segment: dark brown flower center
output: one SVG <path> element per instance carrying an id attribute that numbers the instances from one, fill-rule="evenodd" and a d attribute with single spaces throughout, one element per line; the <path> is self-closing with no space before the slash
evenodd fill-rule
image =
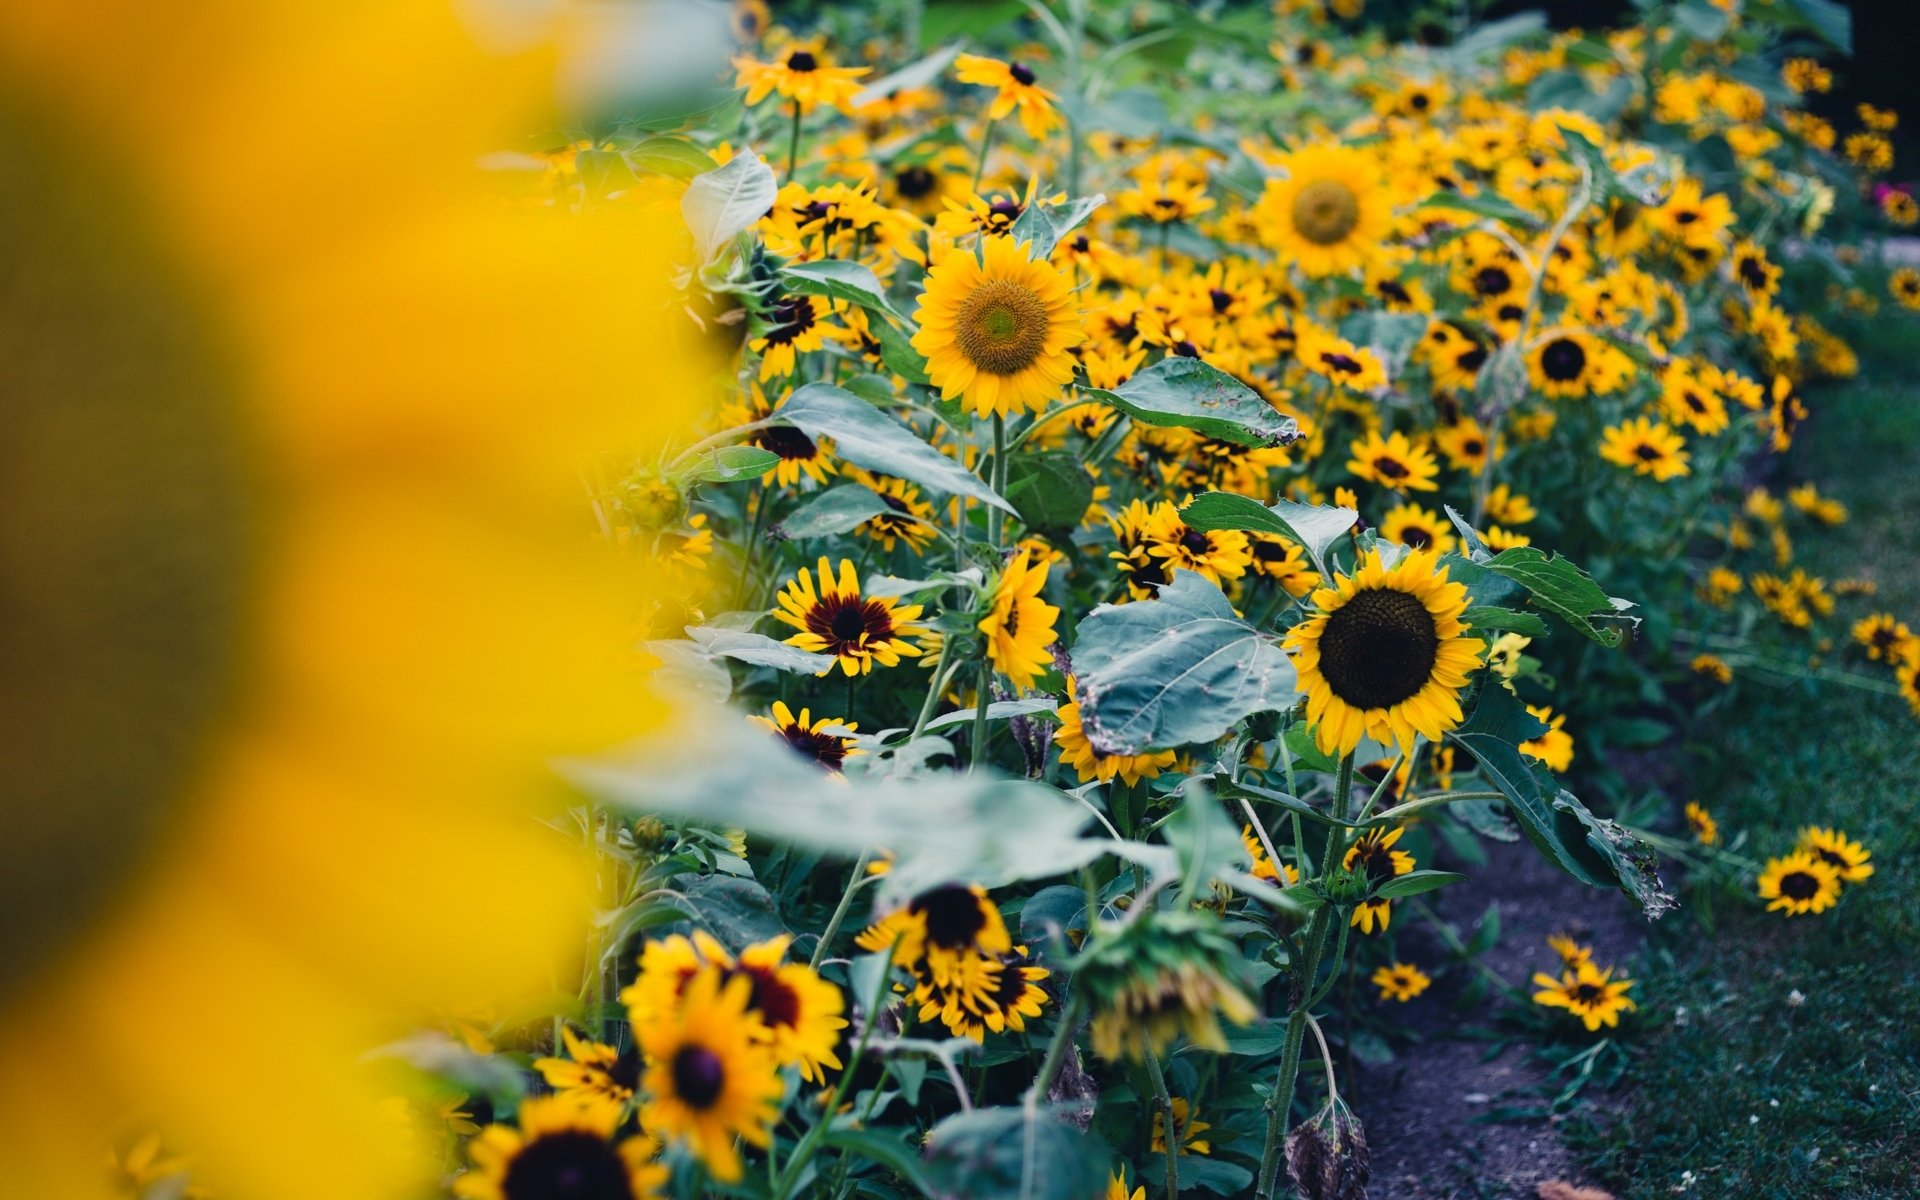
<path id="1" fill-rule="evenodd" d="M 909 199 L 921 199 L 933 192 L 937 185 L 937 178 L 933 171 L 922 165 L 912 165 L 898 172 L 895 177 L 895 186 L 902 197 Z"/>
<path id="2" fill-rule="evenodd" d="M 784 460 L 810 460 L 818 454 L 818 447 L 810 437 L 798 428 L 790 426 L 777 425 L 764 428 L 756 433 L 754 440 L 757 445 L 774 453 Z"/>
<path id="3" fill-rule="evenodd" d="M 1820 892 L 1820 882 L 1814 875 L 1804 872 L 1792 872 L 1783 876 L 1780 882 L 1780 892 L 1794 901 L 1804 902 L 1813 899 Z"/>
<path id="4" fill-rule="evenodd" d="M 686 1045 L 677 1051 L 671 1063 L 671 1073 L 675 1094 L 690 1107 L 700 1110 L 711 1108 L 722 1094 L 725 1084 L 725 1067 L 718 1055 L 704 1046 Z"/>
<path id="5" fill-rule="evenodd" d="M 1499 266 L 1489 266 L 1481 269 L 1474 275 L 1473 282 L 1476 292 L 1484 296 L 1503 295 L 1512 288 L 1511 274 L 1504 268 Z"/>
<path id="6" fill-rule="evenodd" d="M 1385 709 L 1414 697 L 1430 679 L 1440 642 L 1433 616 L 1419 597 L 1393 588 L 1379 587 L 1360 591 L 1328 617 L 1319 640 L 1320 669 L 1334 694 L 1349 704 L 1364 709 Z"/>
<path id="7" fill-rule="evenodd" d="M 986 927 L 986 916 L 979 900 L 970 889 L 957 885 L 945 885 L 921 894 L 911 904 L 911 910 L 924 916 L 928 942 L 945 949 L 956 949 L 974 944 L 977 935 Z"/>
<path id="8" fill-rule="evenodd" d="M 500 1189 L 505 1200 L 631 1200 L 634 1195 L 626 1166 L 613 1143 L 586 1130 L 562 1130 L 540 1136 L 524 1146 L 511 1160 Z"/>
<path id="9" fill-rule="evenodd" d="M 787 745 L 803 757 L 815 762 L 828 771 L 842 770 L 847 756 L 847 746 L 838 735 L 801 729 L 797 724 L 781 729 L 780 734 Z"/>
<path id="10" fill-rule="evenodd" d="M 799 72 L 810 72 L 816 70 L 819 65 L 817 59 L 811 52 L 804 50 L 796 50 L 790 54 L 786 61 L 786 66 L 789 70 Z"/>
<path id="11" fill-rule="evenodd" d="M 1570 339 L 1562 338 L 1549 343 L 1542 352 L 1541 365 L 1543 373 L 1550 379 L 1558 383 L 1570 383 L 1580 378 L 1586 366 L 1586 355 L 1584 349 L 1576 342 Z"/>
<path id="12" fill-rule="evenodd" d="M 1011 62 L 1009 66 L 1009 73 L 1016 82 L 1023 86 L 1032 86 L 1036 81 L 1036 75 L 1031 69 L 1019 62 Z"/>

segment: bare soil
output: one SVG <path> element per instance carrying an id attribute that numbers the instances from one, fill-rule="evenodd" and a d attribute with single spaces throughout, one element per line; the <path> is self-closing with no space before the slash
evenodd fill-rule
<path id="1" fill-rule="evenodd" d="M 1391 1064 L 1362 1068 L 1351 1083 L 1353 1105 L 1364 1122 L 1372 1155 L 1371 1200 L 1533 1199 L 1541 1182 L 1557 1180 L 1582 1183 L 1572 1157 L 1550 1122 L 1489 1122 L 1486 1115 L 1510 1103 L 1526 1104 L 1529 1098 L 1517 1094 L 1542 1083 L 1547 1070 L 1530 1059 L 1526 1046 L 1512 1046 L 1489 1060 L 1487 1032 L 1492 1020 L 1487 1006 L 1456 1016 L 1451 1005 L 1473 977 L 1469 968 L 1455 968 L 1402 1012 L 1418 1042 L 1401 1048 Z M 1483 867 L 1450 866 L 1474 876 L 1471 882 L 1430 894 L 1440 915 L 1465 939 L 1490 903 L 1499 905 L 1502 938 L 1481 960 L 1514 986 L 1525 990 L 1532 974 L 1555 961 L 1544 939 L 1564 931 L 1593 946 L 1600 962 L 1622 962 L 1640 948 L 1647 925 L 1634 906 L 1622 893 L 1588 888 L 1553 867 L 1524 842 L 1489 844 L 1489 862 Z M 1404 930 L 1395 914 L 1401 956 L 1416 962 L 1444 962 L 1449 954 L 1439 938 L 1409 913 Z"/>

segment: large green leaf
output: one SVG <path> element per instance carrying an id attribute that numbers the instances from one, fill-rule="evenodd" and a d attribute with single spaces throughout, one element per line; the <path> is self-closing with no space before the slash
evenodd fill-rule
<path id="1" fill-rule="evenodd" d="M 848 532 L 876 516 L 893 511 L 884 499 L 870 488 L 860 484 L 844 484 L 816 494 L 799 504 L 793 512 L 771 527 L 788 539 L 823 537 Z"/>
<path id="2" fill-rule="evenodd" d="M 674 478 L 684 486 L 704 482 L 734 482 L 756 479 L 777 466 L 780 460 L 777 454 L 758 446 L 741 444 L 707 449 L 677 465 Z"/>
<path id="3" fill-rule="evenodd" d="M 1117 606 L 1101 605 L 1081 622 L 1073 654 L 1082 723 L 1089 741 L 1104 754 L 1128 754 L 1216 739 L 1253 712 L 1286 708 L 1296 700 L 1296 674 L 1291 661 L 1275 641 L 1238 617 L 1221 589 L 1195 573 L 1178 571 L 1155 600 Z"/>
<path id="4" fill-rule="evenodd" d="M 1277 412 L 1265 399 L 1229 374 L 1199 360 L 1176 356 L 1167 358 L 1138 373 L 1114 390 L 1086 389 L 1084 396 L 1113 405 L 1140 422 L 1156 426 L 1189 428 L 1215 438 L 1249 446 L 1284 445 L 1300 439 L 1297 422 Z"/>
<path id="5" fill-rule="evenodd" d="M 838 455 L 860 467 L 912 481 L 941 494 L 966 496 L 1017 515 L 1011 506 L 962 465 L 931 447 L 909 428 L 846 390 L 816 381 L 800 388 L 775 412 L 775 418 L 795 425 L 815 439 L 832 438 Z"/>
<path id="6" fill-rule="evenodd" d="M 927 1139 L 925 1174 L 935 1200 L 1085 1200 L 1099 1194 L 1104 1185 L 1111 1153 L 1096 1137 L 1069 1124 L 1047 1108 L 999 1107 L 978 1109 L 946 1118 L 933 1128 Z"/>
<path id="7" fill-rule="evenodd" d="M 869 84 L 853 97 L 850 107 L 857 109 L 905 90 L 924 87 L 935 82 L 959 54 L 962 46 L 954 44 L 942 48 Z"/>
<path id="8" fill-rule="evenodd" d="M 832 259 L 789 263 L 781 270 L 788 292 L 818 295 L 856 305 L 898 318 L 898 314 L 885 294 L 884 286 L 871 269 L 861 263 Z"/>
<path id="9" fill-rule="evenodd" d="M 694 238 L 697 257 L 702 263 L 710 260 L 720 247 L 758 222 L 774 203 L 778 187 L 772 169 L 748 148 L 742 148 L 727 164 L 692 178 L 682 199 L 682 214 Z"/>
<path id="10" fill-rule="evenodd" d="M 722 874 L 680 876 L 675 879 L 675 887 L 681 894 L 679 906 L 687 910 L 701 928 L 712 934 L 724 945 L 736 952 L 786 932 L 772 896 L 758 881 Z"/>
<path id="11" fill-rule="evenodd" d="M 1482 563 L 1485 569 L 1525 586 L 1534 604 L 1561 618 L 1583 635 L 1603 645 L 1616 648 L 1624 638 L 1624 630 L 1616 624 L 1603 627 L 1594 624 L 1594 618 L 1637 623 L 1637 618 L 1622 617 L 1624 611 L 1633 607 L 1632 602 L 1609 596 L 1582 569 L 1564 557 L 1551 557 L 1535 547 L 1513 547 Z"/>
<path id="12" fill-rule="evenodd" d="M 661 136 L 646 139 L 625 153 L 625 158 L 636 173 L 666 175 L 674 178 L 687 179 L 715 170 L 715 163 L 707 153 L 683 138 Z"/>
<path id="13" fill-rule="evenodd" d="M 686 629 L 687 636 L 705 656 L 714 659 L 726 658 L 750 664 L 806 675 L 820 675 L 833 666 L 835 661 L 832 656 L 812 653 L 758 633 L 715 626 L 697 626 Z"/>
<path id="14" fill-rule="evenodd" d="M 1036 259 L 1048 258 L 1065 235 L 1081 224 L 1107 200 L 1103 194 L 1072 199 L 1055 206 L 1037 201 L 1027 206 L 1010 231 L 1016 242 L 1031 242 L 1031 256 Z"/>
<path id="15" fill-rule="evenodd" d="M 1230 493 L 1208 492 L 1196 497 L 1181 509 L 1181 517 L 1190 527 L 1201 530 L 1237 529 L 1264 532 L 1284 537 L 1301 545 L 1324 579 L 1330 579 L 1325 558 L 1326 550 L 1349 531 L 1359 515 L 1352 508 L 1306 505 L 1283 500 L 1266 507 L 1254 499 Z"/>
<path id="16" fill-rule="evenodd" d="M 1076 455 L 1061 450 L 1019 455 L 1009 464 L 1005 496 L 1030 528 L 1072 530 L 1078 525 L 1094 498 L 1094 481 Z"/>

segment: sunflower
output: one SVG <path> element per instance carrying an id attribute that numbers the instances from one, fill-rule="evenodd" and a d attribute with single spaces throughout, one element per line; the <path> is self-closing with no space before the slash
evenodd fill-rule
<path id="1" fill-rule="evenodd" d="M 1532 996 L 1535 1004 L 1545 1007 L 1565 1009 L 1580 1018 L 1588 1032 L 1597 1032 L 1601 1026 L 1616 1027 L 1622 1013 L 1636 1010 L 1637 1006 L 1626 994 L 1635 984 L 1630 978 L 1612 979 L 1612 968 L 1601 970 L 1588 961 L 1565 971 L 1559 978 L 1536 972 L 1532 982 L 1541 989 Z"/>
<path id="2" fill-rule="evenodd" d="M 1689 360 L 1675 358 L 1661 373 L 1661 409 L 1673 422 L 1685 424 L 1700 434 L 1715 435 L 1728 427 L 1729 419 L 1725 400 L 1718 390 L 1709 385 Z"/>
<path id="3" fill-rule="evenodd" d="M 1458 696 L 1478 662 L 1482 643 L 1469 636 L 1461 617 L 1469 603 L 1465 585 L 1447 580 L 1447 568 L 1437 566 L 1435 553 L 1412 551 L 1390 568 L 1379 547 L 1366 551 L 1353 575 L 1337 574 L 1333 587 L 1317 590 L 1311 598 L 1316 612 L 1287 634 L 1286 644 L 1293 652 L 1318 747 L 1327 754 L 1350 752 L 1366 734 L 1409 750 L 1417 734 L 1435 742 L 1463 719 Z"/>
<path id="4" fill-rule="evenodd" d="M 1380 528 L 1380 535 L 1388 540 L 1416 550 L 1430 550 L 1438 554 L 1453 550 L 1455 539 L 1449 522 L 1430 510 L 1416 504 L 1409 503 L 1397 506 L 1386 513 Z"/>
<path id="5" fill-rule="evenodd" d="M 744 101 L 748 106 L 756 105 L 775 94 L 792 101 L 799 115 L 810 114 L 822 105 L 847 113 L 852 113 L 852 100 L 861 90 L 857 80 L 871 71 L 870 67 L 835 67 L 825 51 L 825 38 L 793 44 L 783 51 L 778 61 L 767 64 L 745 56 L 733 59 L 737 86 L 746 89 Z"/>
<path id="6" fill-rule="evenodd" d="M 1538 513 L 1528 497 L 1512 492 L 1509 485 L 1502 483 L 1493 488 L 1486 499 L 1485 512 L 1489 520 L 1505 525 L 1525 524 L 1537 518 Z"/>
<path id="7" fill-rule="evenodd" d="M 682 1142 L 721 1182 L 736 1182 L 743 1173 L 736 1138 L 757 1146 L 768 1146 L 782 1088 L 763 1022 L 749 1009 L 754 983 L 743 974 L 728 974 L 722 966 L 709 965 L 694 973 L 677 1002 L 634 1029 L 649 1064 L 642 1083 L 647 1099 L 641 1110 L 641 1126 L 661 1137 Z"/>
<path id="8" fill-rule="evenodd" d="M 1574 749 L 1574 739 L 1563 730 L 1565 714 L 1555 714 L 1549 706 L 1526 705 L 1527 711 L 1538 720 L 1547 725 L 1547 729 L 1538 736 L 1523 742 L 1518 747 L 1521 752 L 1543 763 L 1552 771 L 1563 772 L 1570 767 Z"/>
<path id="9" fill-rule="evenodd" d="M 1792 440 L 1799 426 L 1809 415 L 1809 410 L 1790 378 L 1783 374 L 1774 376 L 1765 417 L 1769 448 L 1776 453 L 1784 453 L 1791 448 Z"/>
<path id="10" fill-rule="evenodd" d="M 1320 585 L 1321 577 L 1309 564 L 1302 546 L 1293 540 L 1266 533 L 1248 532 L 1248 545 L 1251 571 L 1277 581 L 1293 598 L 1302 597 Z"/>
<path id="11" fill-rule="evenodd" d="M 1185 524 L 1176 514 L 1157 527 L 1146 552 L 1160 562 L 1163 573 L 1170 580 L 1176 570 L 1192 571 L 1223 588 L 1244 575 L 1252 562 L 1252 554 L 1246 533 L 1236 530 L 1199 530 Z"/>
<path id="12" fill-rule="evenodd" d="M 648 1200 L 659 1195 L 670 1174 L 665 1166 L 652 1162 L 658 1147 L 651 1137 L 635 1135 L 616 1142 L 612 1139 L 619 1122 L 619 1110 L 580 1105 L 566 1094 L 528 1099 L 519 1106 L 516 1126 L 490 1124 L 470 1145 L 475 1168 L 453 1182 L 453 1193 L 464 1200 L 546 1200 L 558 1196 L 588 1200 Z"/>
<path id="13" fill-rule="evenodd" d="M 766 33 L 772 22 L 771 14 L 766 0 L 733 0 L 730 13 L 729 23 L 736 41 L 742 44 L 756 43 Z"/>
<path id="14" fill-rule="evenodd" d="M 1267 240 L 1284 260 L 1296 263 L 1304 274 L 1316 278 L 1350 271 L 1368 263 L 1392 229 L 1392 200 L 1376 161 L 1365 151 L 1334 143 L 1304 147 L 1280 160 L 1286 177 L 1269 181 L 1255 211 Z"/>
<path id="15" fill-rule="evenodd" d="M 496 56 L 448 4 L 417 0 L 358 6 L 195 6 L 156 21 L 149 5 L 22 0 L 0 7 L 0 189 L 7 432 L 0 454 L 11 517 L 0 537 L 7 667 L 0 674 L 0 897 L 10 918 L 0 930 L 0 1151 L 8 1194 L 90 1200 L 107 1187 L 99 1166 L 113 1121 L 130 1107 L 157 1112 L 218 1193 L 308 1200 L 418 1195 L 440 1164 L 414 1160 L 365 1053 L 434 1012 L 536 995 L 579 947 L 588 907 L 580 860 L 536 823 L 560 793 L 550 763 L 620 744 L 665 718 L 620 651 L 656 575 L 635 547 L 616 555 L 581 535 L 583 465 L 650 456 L 708 385 L 709 353 L 674 316 L 672 214 L 534 211 L 502 200 L 473 164 L 552 125 L 550 47 Z M 301 1109 L 239 1102 L 208 1047 L 236 1046 Z M 512 878 L 528 892 L 479 922 L 458 897 L 478 878 Z M 623 382 L 599 349 L 630 344 L 636 328 L 661 339 Z M 55 1055 L 46 1031 L 69 1023 L 88 1035 Z"/>
<path id="16" fill-rule="evenodd" d="M 1787 916 L 1821 913 L 1837 904 L 1841 893 L 1841 874 L 1834 865 L 1812 851 L 1802 849 L 1769 861 L 1757 880 L 1757 894 L 1768 902 L 1767 911 L 1783 910 Z"/>
<path id="17" fill-rule="evenodd" d="M 563 1097 L 593 1110 L 604 1110 L 609 1130 L 618 1126 L 634 1097 L 639 1083 L 641 1063 L 636 1052 L 621 1053 L 617 1048 L 577 1036 L 570 1027 L 563 1026 L 560 1030 L 567 1057 L 544 1057 L 534 1060 L 533 1067 Z"/>
<path id="18" fill-rule="evenodd" d="M 1329 330 L 1311 322 L 1301 320 L 1296 322 L 1297 343 L 1294 349 L 1295 357 L 1302 366 L 1336 386 L 1355 392 L 1372 392 L 1387 386 L 1388 380 L 1384 367 L 1372 351 L 1360 348 Z"/>
<path id="19" fill-rule="evenodd" d="M 1385 831 L 1377 828 L 1369 831 L 1346 851 L 1342 866 L 1364 879 L 1370 893 L 1387 880 L 1414 871 L 1415 862 L 1410 854 L 1393 848 L 1405 832 L 1403 827 Z M 1386 930 L 1390 922 L 1391 904 L 1389 900 L 1373 898 L 1356 904 L 1349 923 L 1366 934 Z"/>
<path id="20" fill-rule="evenodd" d="M 855 939 L 861 949 L 876 953 L 891 946 L 893 961 L 912 971 L 925 964 L 933 978 L 943 982 L 970 957 L 1009 953 L 1014 949 L 1003 918 L 983 887 L 947 884 L 916 895 L 906 905 L 873 924 Z"/>
<path id="21" fill-rule="evenodd" d="M 1348 470 L 1357 477 L 1400 491 L 1432 491 L 1437 489 L 1436 478 L 1439 468 L 1437 460 L 1423 445 L 1410 441 L 1405 434 L 1396 432 L 1384 439 L 1376 429 L 1352 443 Z"/>
<path id="22" fill-rule="evenodd" d="M 1434 434 L 1434 443 L 1446 457 L 1451 468 L 1477 475 L 1487 464 L 1492 450 L 1485 430 L 1473 417 L 1464 417 L 1441 428 Z"/>
<path id="23" fill-rule="evenodd" d="M 1684 809 L 1684 817 L 1688 827 L 1697 842 L 1709 846 L 1718 844 L 1720 840 L 1719 828 L 1716 820 L 1706 808 L 1696 802 L 1688 802 Z"/>
<path id="24" fill-rule="evenodd" d="M 1646 417 L 1637 417 L 1607 428 L 1603 432 L 1599 455 L 1602 460 L 1663 482 L 1689 474 L 1689 456 L 1683 438 L 1663 422 L 1655 422 Z"/>
<path id="25" fill-rule="evenodd" d="M 1146 1190 L 1144 1184 L 1129 1190 L 1126 1185 L 1125 1168 L 1123 1167 L 1115 1170 L 1110 1177 L 1102 1200 L 1146 1200 Z"/>
<path id="26" fill-rule="evenodd" d="M 1560 959 L 1566 969 L 1575 969 L 1593 963 L 1593 952 L 1591 948 L 1581 944 L 1571 936 L 1566 934 L 1553 934 L 1546 939 L 1549 946 Z"/>
<path id="27" fill-rule="evenodd" d="M 1584 330 L 1560 329 L 1548 332 L 1535 341 L 1528 354 L 1529 377 L 1534 389 L 1544 396 L 1560 399 L 1610 393 L 1625 385 L 1631 374 L 1631 361 L 1620 351 Z"/>
<path id="28" fill-rule="evenodd" d="M 1895 270 L 1889 278 L 1889 291 L 1899 304 L 1906 308 L 1920 310 L 1920 270 L 1910 267 L 1902 267 Z"/>
<path id="29" fill-rule="evenodd" d="M 1759 298 L 1771 297 L 1778 289 L 1782 269 L 1770 261 L 1764 247 L 1752 241 L 1744 240 L 1736 245 L 1729 261 L 1732 278 L 1750 297 Z"/>
<path id="30" fill-rule="evenodd" d="M 1370 977 L 1370 981 L 1379 989 L 1381 999 L 1405 1003 L 1417 997 L 1430 987 L 1431 979 L 1415 965 L 1395 962 L 1378 968 Z"/>
<path id="31" fill-rule="evenodd" d="M 1863 648 L 1869 659 L 1891 663 L 1899 662 L 1915 639 L 1909 628 L 1890 613 L 1873 613 L 1854 624 L 1851 631 L 1852 639 Z"/>
<path id="32" fill-rule="evenodd" d="M 798 754 L 831 773 L 840 773 L 847 758 L 865 753 L 852 738 L 839 731 L 857 732 L 857 723 L 824 716 L 816 720 L 811 719 L 810 709 L 803 708 L 797 717 L 783 701 L 774 701 L 770 718 L 751 714 L 748 719 L 777 735 Z"/>
<path id="33" fill-rule="evenodd" d="M 1054 663 L 1050 649 L 1055 639 L 1055 624 L 1061 611 L 1040 597 L 1050 569 L 1045 561 L 1036 565 L 1026 553 L 1015 553 L 1007 560 L 994 587 L 990 611 L 977 623 L 977 630 L 986 638 L 988 660 L 1020 690 L 1026 690 Z"/>
<path id="34" fill-rule="evenodd" d="M 1843 883 L 1862 883 L 1874 873 L 1874 867 L 1869 863 L 1870 854 L 1860 842 L 1848 838 L 1845 834 L 1830 828 L 1807 827 L 1800 830 L 1796 849 L 1810 853 L 1833 868 Z"/>
<path id="35" fill-rule="evenodd" d="M 902 605 L 891 597 L 863 597 L 856 568 L 850 559 L 842 559 L 837 582 L 826 557 L 818 559 L 818 592 L 812 572 L 804 568 L 779 592 L 774 618 L 801 631 L 784 641 L 805 650 L 834 656 L 847 677 L 869 673 L 876 662 L 885 667 L 897 666 L 902 657 L 919 657 L 922 648 L 906 639 L 923 635 L 928 631 L 914 623 L 923 611 L 920 605 Z"/>
<path id="36" fill-rule="evenodd" d="M 853 477 L 876 493 L 891 511 L 877 515 L 858 526 L 854 532 L 879 542 L 890 552 L 903 543 L 915 554 L 922 554 L 936 536 L 933 506 L 922 499 L 918 486 L 902 479 L 876 475 L 855 469 Z"/>
<path id="37" fill-rule="evenodd" d="M 820 312 L 816 298 L 805 295 L 789 295 L 775 301 L 765 315 L 767 329 L 749 342 L 750 348 L 762 355 L 758 375 L 760 381 L 786 377 L 795 371 L 798 354 L 817 351 L 824 347 L 826 328 L 820 321 Z"/>
<path id="38" fill-rule="evenodd" d="M 1059 723 L 1052 738 L 1060 748 L 1062 765 L 1073 767 L 1081 783 L 1097 780 L 1109 783 L 1117 776 L 1131 787 L 1146 779 L 1154 778 L 1175 764 L 1176 752 L 1170 749 L 1130 755 L 1107 754 L 1095 749 L 1085 734 L 1076 697 L 1076 683 L 1070 675 L 1067 682 L 1068 700 L 1058 711 Z"/>
<path id="39" fill-rule="evenodd" d="M 1160 587 L 1171 581 L 1166 557 L 1151 554 L 1152 547 L 1166 538 L 1168 529 L 1184 526 L 1171 502 L 1160 501 L 1151 506 L 1136 497 L 1117 515 L 1108 518 L 1117 546 L 1107 557 L 1120 566 L 1128 596 L 1135 600 L 1151 599 Z"/>
<path id="40" fill-rule="evenodd" d="M 1018 110 L 1020 124 L 1029 137 L 1039 140 L 1061 123 L 1061 117 L 1054 107 L 1059 98 L 1057 94 L 1038 85 L 1035 71 L 1021 62 L 1004 62 L 979 55 L 961 54 L 955 59 L 956 77 L 962 82 L 996 89 L 996 94 L 988 109 L 988 120 L 998 121 Z"/>
<path id="41" fill-rule="evenodd" d="M 1242 825 L 1241 840 L 1251 863 L 1251 874 L 1256 878 L 1285 888 L 1299 881 L 1298 871 L 1290 864 L 1284 862 L 1277 864 L 1268 853 L 1259 835 L 1251 825 Z"/>
<path id="42" fill-rule="evenodd" d="M 927 374 L 946 400 L 964 399 L 978 417 L 1042 411 L 1073 377 L 1075 363 L 1070 351 L 1081 339 L 1069 276 L 1048 262 L 1029 257 L 1030 244 L 1001 235 L 982 238 L 980 259 L 963 250 L 941 257 L 928 273 L 918 312 L 920 326 L 911 343 L 928 361 Z"/>
<path id="43" fill-rule="evenodd" d="M 823 1067 L 843 1068 L 834 1048 L 848 1023 L 843 1016 L 844 1000 L 839 989 L 822 978 L 807 964 L 784 961 L 792 936 L 785 933 L 744 948 L 728 975 L 744 975 L 751 983 L 748 1009 L 764 1024 L 776 1064 L 797 1067 L 803 1079 L 817 1085 L 825 1083 Z"/>
<path id="44" fill-rule="evenodd" d="M 1178 1154 L 1209 1155 L 1211 1150 L 1210 1142 L 1200 1138 L 1201 1134 L 1212 1127 L 1210 1123 L 1197 1120 L 1190 1103 L 1185 1097 L 1173 1097 L 1171 1101 L 1172 1121 Z M 1164 1113 L 1157 1109 L 1154 1113 L 1150 1152 L 1165 1154 L 1168 1148 L 1167 1125 Z"/>
<path id="45" fill-rule="evenodd" d="M 1732 683 L 1733 673 L 1731 666 L 1719 657 L 1711 654 L 1700 654 L 1690 661 L 1690 669 L 1696 674 L 1711 679 L 1723 685 Z"/>

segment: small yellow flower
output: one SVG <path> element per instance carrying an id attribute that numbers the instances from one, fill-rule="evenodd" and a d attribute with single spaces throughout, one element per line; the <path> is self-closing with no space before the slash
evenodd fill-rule
<path id="1" fill-rule="evenodd" d="M 1405 1003 L 1413 999 L 1429 988 L 1431 984 L 1430 978 L 1415 965 L 1396 962 L 1380 967 L 1371 975 L 1370 980 L 1380 991 L 1381 999 Z"/>
<path id="2" fill-rule="evenodd" d="M 1769 860 L 1756 882 L 1759 897 L 1768 901 L 1767 911 L 1782 911 L 1788 916 L 1822 913 L 1837 903 L 1842 889 L 1841 874 L 1834 865 L 1809 850 L 1797 850 L 1785 856 Z"/>
<path id="3" fill-rule="evenodd" d="M 1717 821 L 1705 807 L 1696 802 L 1687 802 L 1684 811 L 1685 820 L 1696 841 L 1703 845 L 1711 846 L 1719 843 L 1720 835 Z"/>
<path id="4" fill-rule="evenodd" d="M 1539 989 L 1532 997 L 1535 1003 L 1544 1007 L 1563 1008 L 1580 1018 L 1588 1032 L 1597 1032 L 1602 1026 L 1617 1027 L 1621 1013 L 1637 1010 L 1637 1006 L 1625 993 L 1634 986 L 1634 981 L 1624 978 L 1612 979 L 1612 968 L 1602 971 L 1589 962 L 1583 962 L 1566 971 L 1558 978 L 1539 972 L 1532 979 Z"/>

